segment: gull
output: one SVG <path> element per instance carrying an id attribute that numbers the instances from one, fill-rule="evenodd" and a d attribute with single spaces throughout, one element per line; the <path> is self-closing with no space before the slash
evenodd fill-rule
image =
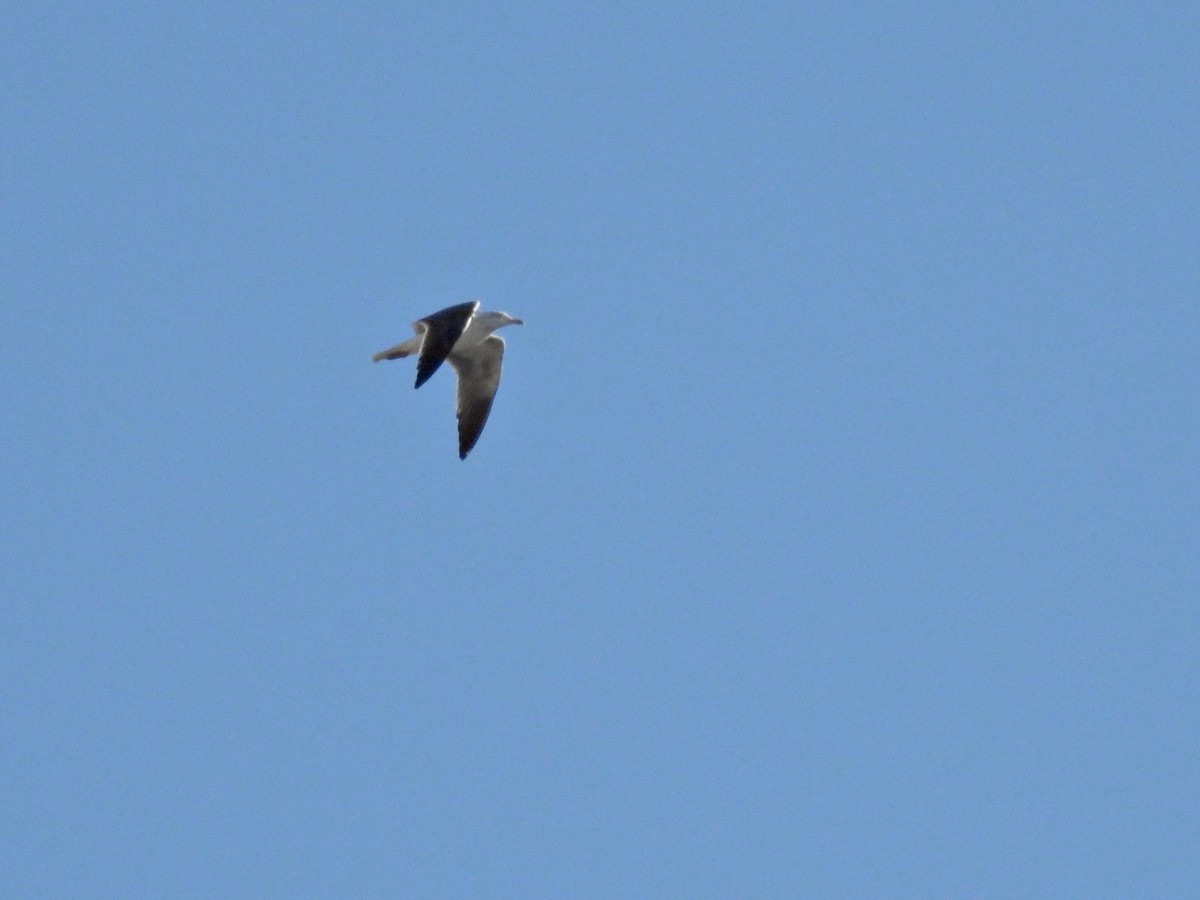
<path id="1" fill-rule="evenodd" d="M 480 311 L 478 300 L 449 307 L 413 322 L 415 337 L 372 356 L 374 362 L 403 358 L 418 353 L 416 388 L 420 388 L 447 359 L 458 374 L 457 409 L 460 459 L 465 459 L 478 440 L 489 415 L 500 380 L 505 341 L 493 333 L 499 328 L 524 322 L 503 312 Z"/>

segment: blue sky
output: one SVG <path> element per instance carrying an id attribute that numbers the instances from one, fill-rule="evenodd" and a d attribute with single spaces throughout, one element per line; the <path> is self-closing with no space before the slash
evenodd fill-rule
<path id="1" fill-rule="evenodd" d="M 1200 266 L 1200 15 L 1193 4 L 756 4 L 698 9 L 676 4 L 10 4 L 4 13 L 2 327 L 0 723 L 0 879 L 8 896 L 1181 897 L 1200 880 L 1199 522 Z M 449 371 L 414 393 L 410 363 L 370 363 L 421 315 L 475 297 L 528 323 L 508 330 L 504 384 L 478 447 L 458 461 Z"/>

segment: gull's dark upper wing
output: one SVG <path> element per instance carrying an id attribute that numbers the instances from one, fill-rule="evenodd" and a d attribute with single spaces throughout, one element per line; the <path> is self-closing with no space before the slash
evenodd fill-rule
<path id="1" fill-rule="evenodd" d="M 488 418 L 501 377 L 502 362 L 505 344 L 501 338 L 493 335 L 464 352 L 456 352 L 448 356 L 458 375 L 457 408 L 460 459 L 464 459 L 477 442 Z"/>
<path id="2" fill-rule="evenodd" d="M 467 326 L 479 305 L 479 301 L 471 301 L 446 308 L 423 318 L 414 323 L 414 328 L 424 329 L 424 336 L 418 361 L 415 387 L 418 388 L 432 376 L 445 360 Z"/>

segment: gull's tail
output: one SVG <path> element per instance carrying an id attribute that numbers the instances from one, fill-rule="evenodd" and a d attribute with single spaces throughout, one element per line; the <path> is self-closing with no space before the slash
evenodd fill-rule
<path id="1" fill-rule="evenodd" d="M 371 359 L 375 362 L 403 358 L 419 351 L 421 344 L 420 335 L 405 342 L 388 349 L 375 354 Z"/>

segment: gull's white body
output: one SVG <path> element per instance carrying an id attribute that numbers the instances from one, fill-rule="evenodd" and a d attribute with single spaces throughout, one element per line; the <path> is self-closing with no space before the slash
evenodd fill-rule
<path id="1" fill-rule="evenodd" d="M 450 351 L 450 355 L 470 352 L 470 348 L 480 344 L 499 328 L 509 324 L 524 324 L 519 320 L 515 320 L 503 313 L 489 312 L 485 311 L 474 314 Z M 375 354 L 373 361 L 404 357 L 420 351 L 425 340 L 427 331 L 424 319 L 412 324 L 417 335 L 407 341 L 385 351 Z"/>

